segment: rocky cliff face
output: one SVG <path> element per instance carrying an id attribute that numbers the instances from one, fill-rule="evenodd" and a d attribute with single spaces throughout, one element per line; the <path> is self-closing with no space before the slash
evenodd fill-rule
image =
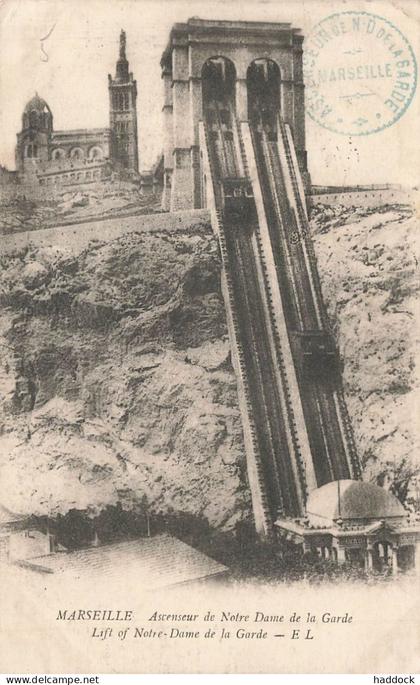
<path id="1" fill-rule="evenodd" d="M 62 224 L 98 218 L 110 217 L 132 213 L 152 213 L 160 211 L 160 195 L 143 195 L 137 183 L 113 178 L 102 182 L 73 188 L 65 186 L 45 189 L 38 186 L 0 185 L 0 235 L 5 235 L 51 227 Z"/>
<path id="2" fill-rule="evenodd" d="M 344 362 L 344 382 L 348 405 L 366 478 L 393 490 L 401 500 L 413 506 L 418 498 L 416 479 L 419 469 L 419 439 L 417 409 L 419 402 L 419 379 L 415 369 L 415 350 L 418 327 L 418 253 L 419 219 L 409 206 L 387 206 L 377 209 L 369 209 L 319 206 L 314 209 L 312 223 L 323 289 Z"/>
<path id="3" fill-rule="evenodd" d="M 227 339 L 217 246 L 210 230 L 208 234 L 142 235 L 135 234 L 104 244 L 96 243 L 76 258 L 57 248 L 36 248 L 14 258 L 2 258 L 2 328 L 0 472 L 1 483 L 7 484 L 9 508 L 39 515 L 65 513 L 73 507 L 95 515 L 105 507 L 120 502 L 124 508 L 135 509 L 145 503 L 151 512 L 186 512 L 205 519 L 215 528 L 230 528 L 250 510 L 245 481 L 241 425 Z"/>
<path id="4" fill-rule="evenodd" d="M 230 361 L 223 302 L 220 291 L 220 266 L 216 240 L 201 227 L 200 231 L 129 235 L 106 243 L 94 242 L 80 255 L 69 254 L 58 246 L 27 249 L 15 256 L 1 257 L 0 470 L 3 504 L 18 512 L 53 516 L 77 508 L 93 516 L 119 501 L 125 510 L 144 508 L 163 514 L 186 512 L 218 529 L 227 530 L 251 514 L 235 380 Z M 394 489 L 402 499 L 414 497 L 416 465 L 414 346 L 416 292 L 414 238 L 418 225 L 410 210 L 398 207 L 377 211 L 316 207 L 312 222 L 324 291 L 344 360 L 344 380 L 348 403 L 367 477 Z"/>

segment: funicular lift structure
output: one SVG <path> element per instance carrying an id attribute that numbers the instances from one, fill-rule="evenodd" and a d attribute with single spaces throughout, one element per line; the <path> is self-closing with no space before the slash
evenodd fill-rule
<path id="1" fill-rule="evenodd" d="M 248 443 L 249 472 L 258 529 L 268 536 L 276 516 L 303 517 L 308 491 L 334 480 L 360 477 L 360 468 L 342 388 L 338 349 L 329 326 L 308 225 L 304 195 L 290 127 L 282 121 L 280 109 L 279 72 L 276 64 L 268 59 L 255 60 L 248 69 L 248 122 L 238 123 L 235 111 L 235 68 L 229 60 L 221 57 L 208 60 L 202 70 L 204 135 L 208 171 L 211 177 L 210 199 L 213 203 L 225 274 L 225 296 L 230 304 L 231 318 L 230 327 L 236 350 L 243 397 L 242 411 L 250 428 Z"/>

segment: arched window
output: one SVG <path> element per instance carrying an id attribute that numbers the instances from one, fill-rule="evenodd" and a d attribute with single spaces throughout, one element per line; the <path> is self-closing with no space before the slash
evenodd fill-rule
<path id="1" fill-rule="evenodd" d="M 97 146 L 93 146 L 89 151 L 89 158 L 92 159 L 102 159 L 103 157 L 103 151 L 101 147 Z"/>
<path id="2" fill-rule="evenodd" d="M 36 128 L 38 124 L 38 114 L 36 110 L 31 110 L 29 117 L 29 123 L 30 127 L 34 127 Z"/>
<path id="3" fill-rule="evenodd" d="M 26 147 L 24 153 L 25 157 L 29 158 L 33 158 L 37 156 L 38 151 L 37 146 L 36 144 L 29 143 Z"/>
<path id="4" fill-rule="evenodd" d="M 78 160 L 83 158 L 84 157 L 84 153 L 82 149 L 83 148 L 77 147 L 70 149 L 69 156 L 70 158 Z"/>
<path id="5" fill-rule="evenodd" d="M 64 150 L 62 149 L 56 149 L 52 151 L 52 159 L 55 160 L 59 160 L 64 158 L 65 154 Z"/>

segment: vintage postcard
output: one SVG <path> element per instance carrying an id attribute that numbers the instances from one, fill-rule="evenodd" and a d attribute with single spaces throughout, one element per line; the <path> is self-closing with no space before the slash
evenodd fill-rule
<path id="1" fill-rule="evenodd" d="M 0 0 L 0 469 L 1 673 L 22 673 L 419 673 L 420 476 L 416 356 L 418 326 L 419 126 L 418 66 L 420 35 L 420 4 L 410 0 L 212 0 Z"/>

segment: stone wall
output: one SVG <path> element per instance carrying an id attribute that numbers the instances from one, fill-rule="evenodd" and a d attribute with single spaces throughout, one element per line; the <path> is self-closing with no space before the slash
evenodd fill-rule
<path id="1" fill-rule="evenodd" d="M 378 206 L 386 204 L 413 204 L 419 201 L 419 192 L 411 189 L 407 189 L 387 188 L 389 189 L 365 190 L 361 190 L 346 192 L 328 193 L 324 193 L 309 195 L 309 204 L 313 206 L 317 204 L 336 205 L 342 205 L 346 207 L 356 206 L 363 207 Z"/>

